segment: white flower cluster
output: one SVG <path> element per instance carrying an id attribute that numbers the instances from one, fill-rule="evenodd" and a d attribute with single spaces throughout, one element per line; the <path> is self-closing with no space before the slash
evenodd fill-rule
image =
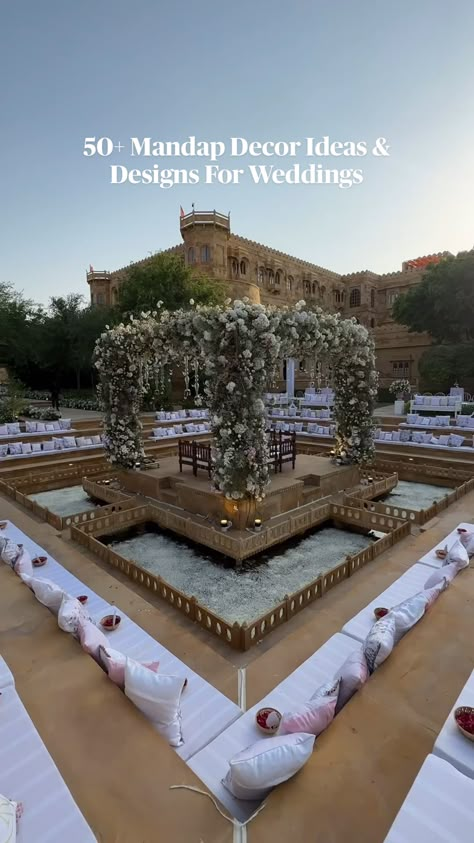
<path id="1" fill-rule="evenodd" d="M 269 308 L 243 299 L 223 306 L 197 307 L 193 310 L 142 314 L 142 318 L 108 331 L 98 340 L 95 363 L 100 375 L 99 394 L 105 414 L 106 447 L 111 461 L 125 467 L 132 467 L 144 457 L 140 419 L 140 402 L 150 370 L 155 366 L 193 360 L 205 377 L 204 394 L 210 409 L 214 442 L 214 485 L 227 496 L 236 500 L 246 497 L 261 498 L 269 481 L 266 409 L 262 398 L 278 360 L 290 357 L 310 357 L 331 362 L 334 372 L 336 432 L 338 449 L 344 451 L 349 461 L 361 463 L 373 458 L 373 431 L 372 412 L 377 391 L 377 378 L 374 361 L 374 347 L 367 330 L 352 320 L 344 320 L 318 309 L 307 311 L 302 301 L 292 309 Z"/>
<path id="2" fill-rule="evenodd" d="M 389 389 L 390 393 L 396 396 L 400 396 L 401 398 L 408 399 L 411 395 L 412 390 L 409 381 L 405 379 L 399 379 L 394 381 L 390 384 Z"/>

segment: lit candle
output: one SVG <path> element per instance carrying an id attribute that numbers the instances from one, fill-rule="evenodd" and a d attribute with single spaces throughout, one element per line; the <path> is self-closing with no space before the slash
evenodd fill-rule
<path id="1" fill-rule="evenodd" d="M 220 521 L 220 525 L 222 529 L 223 529 L 227 528 L 228 524 L 228 520 L 226 519 L 221 519 Z"/>
<path id="2" fill-rule="evenodd" d="M 262 523 L 261 519 L 260 518 L 256 518 L 254 521 L 254 529 L 257 531 L 261 529 Z"/>

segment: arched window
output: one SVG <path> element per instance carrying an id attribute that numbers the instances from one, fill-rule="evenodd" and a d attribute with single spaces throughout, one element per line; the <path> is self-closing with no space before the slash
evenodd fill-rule
<path id="1" fill-rule="evenodd" d="M 281 275 L 280 271 L 277 271 L 275 275 L 275 285 L 280 287 Z"/>
<path id="2" fill-rule="evenodd" d="M 257 280 L 259 285 L 263 285 L 264 283 L 264 267 L 259 267 L 257 273 Z"/>
<path id="3" fill-rule="evenodd" d="M 316 285 L 313 281 L 311 288 L 311 292 L 313 296 L 314 295 L 316 294 Z"/>
<path id="4" fill-rule="evenodd" d="M 293 278 L 292 276 L 288 276 L 287 281 L 287 288 L 289 292 L 292 292 L 293 288 L 293 282 L 294 284 Z"/>
<path id="5" fill-rule="evenodd" d="M 360 289 L 358 288 L 353 288 L 350 292 L 350 307 L 359 307 L 361 303 L 361 296 Z"/>
<path id="6" fill-rule="evenodd" d="M 273 285 L 274 281 L 274 273 L 273 269 L 268 269 L 267 272 L 268 281 L 270 285 Z"/>
<path id="7" fill-rule="evenodd" d="M 324 297 L 326 292 L 326 289 L 323 285 L 320 290 L 320 293 L 322 297 Z"/>
<path id="8" fill-rule="evenodd" d="M 240 273 L 243 277 L 244 276 L 246 275 L 246 262 L 243 260 L 241 260 L 240 265 Z"/>
<path id="9" fill-rule="evenodd" d="M 195 252 L 194 247 L 190 247 L 188 250 L 188 264 L 193 264 L 195 261 Z"/>
<path id="10" fill-rule="evenodd" d="M 375 328 L 375 319 L 373 318 L 371 318 L 370 322 L 370 326 L 371 328 Z"/>
<path id="11" fill-rule="evenodd" d="M 232 275 L 234 278 L 238 276 L 239 265 L 237 260 L 233 259 L 232 259 L 231 263 L 231 267 Z"/>
<path id="12" fill-rule="evenodd" d="M 202 246 L 201 247 L 201 263 L 209 263 L 210 261 L 210 248 L 208 245 L 204 245 Z"/>
<path id="13" fill-rule="evenodd" d="M 375 306 L 375 290 L 373 289 L 371 289 L 370 300 L 371 304 L 371 308 L 374 308 Z"/>

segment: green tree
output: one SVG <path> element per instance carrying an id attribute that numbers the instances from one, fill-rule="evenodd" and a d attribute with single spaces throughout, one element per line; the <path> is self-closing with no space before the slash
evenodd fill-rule
<path id="1" fill-rule="evenodd" d="M 426 271 L 420 284 L 399 297 L 393 306 L 393 315 L 396 321 L 408 327 L 411 332 L 427 332 L 437 341 L 443 343 L 462 343 L 474 340 L 474 251 L 457 254 L 457 256 L 444 259 L 438 264 L 431 265 Z"/>
<path id="2" fill-rule="evenodd" d="M 0 283 L 0 361 L 10 369 L 21 374 L 28 373 L 33 361 L 35 332 L 44 315 L 42 309 L 30 300 L 25 298 L 21 292 L 16 291 L 11 284 Z"/>
<path id="3" fill-rule="evenodd" d="M 419 363 L 419 367 L 421 387 L 423 391 L 438 392 L 447 392 L 454 383 L 459 383 L 471 392 L 474 387 L 474 342 L 458 344 L 445 344 L 434 346 L 423 353 Z"/>
<path id="4" fill-rule="evenodd" d="M 191 299 L 197 304 L 217 304 L 225 298 L 222 285 L 211 279 L 201 276 L 196 276 L 190 267 L 186 266 L 180 256 L 167 253 L 158 253 L 141 265 L 131 265 L 127 272 L 126 277 L 120 286 L 118 296 L 118 308 L 121 313 L 138 315 L 143 312 L 156 310 L 157 304 L 160 300 L 166 309 L 171 311 L 188 307 Z"/>
<path id="5" fill-rule="evenodd" d="M 114 314 L 103 308 L 84 307 L 84 297 L 79 294 L 70 294 L 65 297 L 55 297 L 51 299 L 49 310 L 43 321 L 40 332 L 37 364 L 46 377 L 52 393 L 57 395 L 74 378 L 76 388 L 81 389 L 81 373 L 86 372 L 92 373 L 92 357 L 96 340 Z"/>

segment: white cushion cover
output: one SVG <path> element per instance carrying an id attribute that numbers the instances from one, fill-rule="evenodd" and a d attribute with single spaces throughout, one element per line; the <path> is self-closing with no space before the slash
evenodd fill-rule
<path id="1" fill-rule="evenodd" d="M 60 429 L 63 430 L 67 430 L 71 429 L 71 419 L 60 419 L 59 421 Z"/>
<path id="2" fill-rule="evenodd" d="M 0 436 L 4 436 L 8 435 L 9 432 L 6 424 L 2 424 L 1 426 L 0 424 Z"/>
<path id="3" fill-rule="evenodd" d="M 42 450 L 46 452 L 47 451 L 53 451 L 54 449 L 54 443 L 51 441 L 46 441 L 42 443 Z"/>
<path id="4" fill-rule="evenodd" d="M 91 438 L 92 444 L 95 444 L 100 445 L 101 443 L 101 439 L 100 435 L 93 435 Z"/>
<path id="5" fill-rule="evenodd" d="M 45 423 L 43 422 L 37 422 L 36 425 L 36 431 L 39 432 L 44 432 L 46 428 Z"/>
<path id="6" fill-rule="evenodd" d="M 72 448 L 76 447 L 76 442 L 74 437 L 72 436 L 65 436 L 62 441 L 63 441 L 65 449 L 66 448 Z"/>
<path id="7" fill-rule="evenodd" d="M 25 577 L 24 580 L 33 591 L 38 601 L 57 614 L 59 611 L 64 597 L 67 596 L 63 590 L 51 580 L 45 578 L 33 577 L 27 581 Z"/>
<path id="8" fill-rule="evenodd" d="M 0 794 L 0 843 L 15 843 L 17 839 L 16 830 L 16 825 L 17 821 L 16 816 L 17 803 Z"/>
<path id="9" fill-rule="evenodd" d="M 7 430 L 9 434 L 20 434 L 20 427 L 19 423 L 7 423 Z"/>
<path id="10" fill-rule="evenodd" d="M 22 455 L 23 454 L 27 454 L 32 452 L 32 448 L 31 443 L 22 443 L 21 448 Z"/>
<path id="11" fill-rule="evenodd" d="M 125 694 L 152 722 L 159 733 L 166 738 L 171 746 L 177 747 L 183 744 L 181 720 L 180 700 L 185 681 L 183 677 L 169 676 L 153 672 L 128 657 L 125 668 Z"/>
<path id="12" fill-rule="evenodd" d="M 315 735 L 300 732 L 279 737 L 267 738 L 257 742 L 232 758 L 229 763 L 230 769 L 223 782 L 224 786 L 237 798 L 251 801 L 264 799 L 270 789 L 289 779 L 301 769 L 312 754 L 315 739 Z"/>
<path id="13" fill-rule="evenodd" d="M 26 420 L 25 425 L 25 431 L 28 433 L 36 432 L 37 430 L 37 422 L 35 421 L 30 421 Z"/>
<path id="14" fill-rule="evenodd" d="M 469 565 L 469 556 L 466 548 L 459 538 L 453 545 L 449 551 L 446 561 L 446 564 L 454 563 L 461 569 Z"/>
<path id="15" fill-rule="evenodd" d="M 89 616 L 80 601 L 64 593 L 58 614 L 58 626 L 64 631 L 72 634 L 78 637 L 79 625 L 81 620 L 88 620 Z"/>
<path id="16" fill-rule="evenodd" d="M 38 453 L 36 452 L 41 452 L 41 443 L 37 442 L 36 443 L 32 443 L 32 452 Z"/>
<path id="17" fill-rule="evenodd" d="M 0 559 L 4 562 L 12 567 L 16 561 L 21 552 L 21 548 L 13 541 L 7 537 L 0 537 Z"/>

